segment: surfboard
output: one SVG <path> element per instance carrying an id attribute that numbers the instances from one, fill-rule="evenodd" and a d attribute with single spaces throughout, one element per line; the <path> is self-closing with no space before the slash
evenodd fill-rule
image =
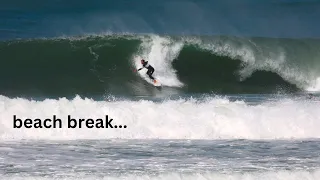
<path id="1" fill-rule="evenodd" d="M 158 82 L 160 81 L 156 79 L 156 82 L 155 82 L 146 75 L 142 75 L 142 79 L 146 80 L 147 82 L 158 88 L 162 86 L 160 82 Z"/>
<path id="2" fill-rule="evenodd" d="M 161 82 L 160 84 L 159 80 L 156 80 L 156 82 L 153 82 L 153 85 L 157 87 L 161 87 Z"/>
<path id="3" fill-rule="evenodd" d="M 151 84 L 156 87 L 161 87 L 161 85 L 160 81 L 156 79 L 156 82 L 155 82 L 148 77 L 147 76 L 145 80 Z"/>

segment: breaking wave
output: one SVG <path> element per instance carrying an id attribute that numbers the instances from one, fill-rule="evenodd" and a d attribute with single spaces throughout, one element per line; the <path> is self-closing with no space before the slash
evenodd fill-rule
<path id="1" fill-rule="evenodd" d="M 0 94 L 8 96 L 16 96 L 61 97 L 72 96 L 76 94 L 90 97 L 108 94 L 119 95 L 148 95 L 158 92 L 154 87 L 145 81 L 147 77 L 144 70 L 137 74 L 132 71 L 140 67 L 139 60 L 143 58 L 149 61 L 151 65 L 155 67 L 155 77 L 162 83 L 164 91 L 171 91 L 177 93 L 272 93 L 282 91 L 288 92 L 307 91 L 320 91 L 320 81 L 319 40 L 305 39 L 250 38 L 243 38 L 227 36 L 171 36 L 147 35 L 133 35 L 127 34 L 121 35 L 109 34 L 111 35 L 46 39 L 15 40 L 0 42 Z"/>

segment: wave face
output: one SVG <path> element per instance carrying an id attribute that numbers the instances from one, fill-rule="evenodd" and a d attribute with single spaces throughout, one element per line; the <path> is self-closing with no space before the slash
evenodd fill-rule
<path id="1" fill-rule="evenodd" d="M 318 49 L 320 45 L 320 40 L 302 39 L 250 38 L 242 38 L 226 36 L 169 36 L 147 35 L 112 35 L 66 38 L 17 40 L 0 42 L 0 88 L 1 94 L 8 96 L 26 96 L 51 97 L 72 96 L 76 94 L 90 97 L 108 94 L 121 95 L 150 95 L 160 92 L 147 82 L 147 78 L 145 69 L 136 74 L 132 70 L 140 67 L 139 60 L 143 58 L 149 61 L 151 65 L 155 67 L 155 77 L 165 86 L 160 93 L 206 93 L 210 92 L 219 93 L 263 93 L 309 91 L 320 91 L 320 63 L 318 59 L 320 55 Z"/>

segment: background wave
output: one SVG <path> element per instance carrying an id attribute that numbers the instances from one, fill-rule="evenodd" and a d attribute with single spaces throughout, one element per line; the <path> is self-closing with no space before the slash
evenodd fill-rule
<path id="1" fill-rule="evenodd" d="M 140 67 L 139 60 L 144 57 L 156 68 L 155 75 L 165 87 L 161 93 L 206 93 L 210 92 L 219 93 L 273 93 L 277 92 L 318 91 L 320 87 L 320 64 L 318 60 L 320 56 L 320 41 L 309 39 L 246 38 L 242 38 L 227 36 L 169 36 L 147 35 L 106 35 L 99 36 L 47 39 L 38 39 L 5 41 L 0 43 L 0 90 L 1 94 L 8 96 L 24 96 L 51 97 L 72 96 L 76 94 L 90 97 L 108 94 L 121 95 L 151 95 L 160 92 L 141 78 L 147 78 L 144 70 L 137 74 L 133 73 L 133 69 Z"/>
<path id="2" fill-rule="evenodd" d="M 148 0 L 132 1 L 121 0 L 117 1 L 109 0 L 91 0 L 90 2 L 83 0 L 70 0 L 67 2 L 61 0 L 47 1 L 31 0 L 27 3 L 23 0 L 15 0 L 13 1 L 6 1 L 1 4 L 0 10 L 0 39 L 30 38 L 43 37 L 55 37 L 64 35 L 68 36 L 92 34 L 99 34 L 107 32 L 121 33 L 125 32 L 136 33 L 171 34 L 224 35 L 247 36 L 278 37 L 289 37 L 293 38 L 306 37 L 320 37 L 320 27 L 316 17 L 320 17 L 320 3 L 316 0 L 297 0 L 293 1 L 289 0 L 263 0 L 259 1 L 251 0 L 244 0 L 240 2 L 230 0 L 220 1 L 204 0 L 200 1 L 188 0 L 172 0 L 152 1 Z"/>

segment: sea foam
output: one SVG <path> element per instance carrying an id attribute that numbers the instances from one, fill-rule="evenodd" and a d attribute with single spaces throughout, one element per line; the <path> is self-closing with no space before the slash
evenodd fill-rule
<path id="1" fill-rule="evenodd" d="M 5 140 L 34 139 L 49 139 L 62 140 L 85 139 L 111 139 L 115 138 L 124 139 L 239 139 L 279 139 L 320 138 L 320 133 L 318 129 L 320 125 L 320 103 L 315 101 L 297 100 L 286 99 L 270 102 L 266 102 L 259 105 L 250 105 L 242 101 L 237 101 L 233 102 L 225 98 L 209 98 L 203 101 L 199 101 L 192 99 L 168 100 L 161 102 L 155 102 L 146 100 L 134 101 L 125 100 L 119 101 L 95 101 L 91 99 L 82 99 L 78 97 L 71 100 L 64 99 L 54 100 L 49 99 L 42 101 L 32 101 L 20 98 L 16 99 L 12 99 L 2 96 L 0 97 L 0 139 Z M 116 129 L 106 128 L 102 129 L 92 128 L 67 128 L 67 120 L 69 114 L 75 119 L 84 118 L 93 118 L 91 119 L 104 118 L 107 114 L 112 120 L 113 125 L 126 125 L 128 128 Z M 28 128 L 13 129 L 13 117 L 15 114 L 19 119 L 51 118 L 54 114 L 63 121 L 62 128 L 37 129 L 33 128 Z"/>

